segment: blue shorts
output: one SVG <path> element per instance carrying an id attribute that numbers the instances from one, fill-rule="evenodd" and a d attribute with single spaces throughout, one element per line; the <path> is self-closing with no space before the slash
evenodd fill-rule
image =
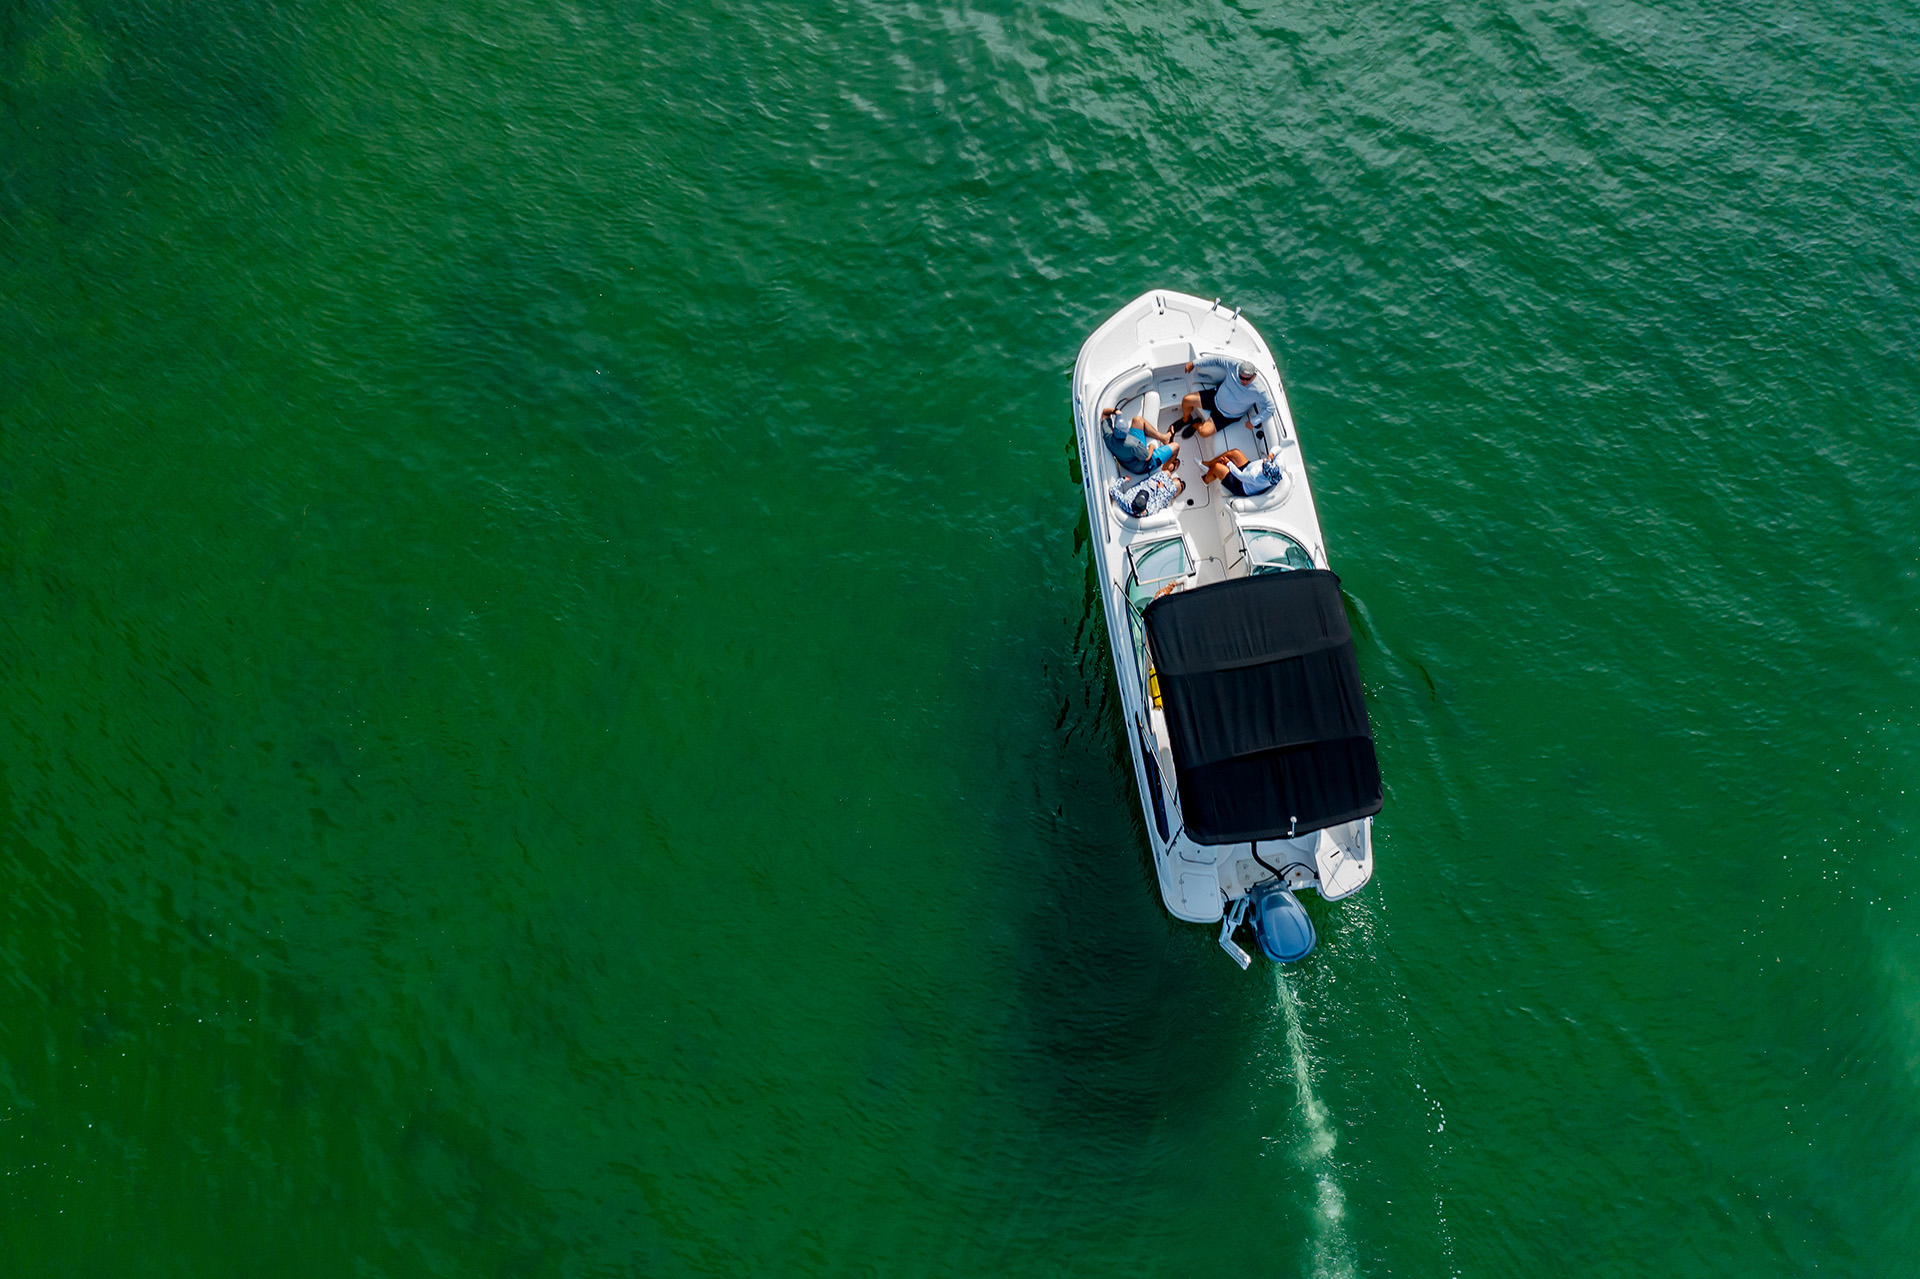
<path id="1" fill-rule="evenodd" d="M 1129 428 L 1122 432 L 1108 432 L 1105 437 L 1105 443 L 1121 469 L 1136 476 L 1146 476 L 1172 457 L 1171 446 L 1154 442 L 1147 458 L 1143 459 L 1132 455 L 1132 451 L 1123 454 L 1118 446 L 1124 447 L 1137 435 L 1142 442 L 1150 442 L 1150 438 L 1136 428 Z"/>

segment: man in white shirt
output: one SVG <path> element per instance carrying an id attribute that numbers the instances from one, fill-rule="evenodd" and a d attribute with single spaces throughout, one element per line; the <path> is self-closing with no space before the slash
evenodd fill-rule
<path id="1" fill-rule="evenodd" d="M 1277 459 L 1279 450 L 1277 446 L 1257 463 L 1251 463 L 1240 449 L 1230 449 L 1211 460 L 1203 477 L 1206 483 L 1220 482 L 1234 497 L 1250 497 L 1267 492 L 1284 478 L 1284 470 Z"/>

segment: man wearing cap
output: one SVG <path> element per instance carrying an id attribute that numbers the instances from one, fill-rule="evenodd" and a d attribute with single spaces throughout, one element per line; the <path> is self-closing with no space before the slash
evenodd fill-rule
<path id="1" fill-rule="evenodd" d="M 1220 429 L 1242 422 L 1256 431 L 1277 417 L 1271 394 L 1256 382 L 1257 371 L 1251 362 L 1210 355 L 1198 362 L 1190 361 L 1185 366 L 1189 374 L 1198 369 L 1202 378 L 1220 377 L 1219 386 L 1200 391 L 1200 403 Z"/>
<path id="2" fill-rule="evenodd" d="M 1124 480 L 1116 480 L 1108 486 L 1109 497 L 1121 514 L 1136 519 L 1142 519 L 1166 509 L 1182 494 L 1187 484 L 1175 472 L 1177 461 L 1171 459 L 1161 467 L 1131 486 Z"/>

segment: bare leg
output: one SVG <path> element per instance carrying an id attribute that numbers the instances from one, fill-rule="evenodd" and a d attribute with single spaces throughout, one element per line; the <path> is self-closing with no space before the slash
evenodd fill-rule
<path id="1" fill-rule="evenodd" d="M 1203 436 L 1213 433 L 1207 426 L 1208 420 L 1200 406 L 1200 396 L 1196 393 L 1190 393 L 1182 399 L 1180 417 L 1170 426 L 1171 430 L 1185 437 L 1190 437 L 1198 430 Z"/>
<path id="2" fill-rule="evenodd" d="M 1210 484 L 1217 482 L 1229 473 L 1229 463 L 1245 468 L 1248 462 L 1243 452 L 1237 449 L 1229 449 L 1213 459 L 1208 465 L 1204 476 L 1205 482 Z"/>

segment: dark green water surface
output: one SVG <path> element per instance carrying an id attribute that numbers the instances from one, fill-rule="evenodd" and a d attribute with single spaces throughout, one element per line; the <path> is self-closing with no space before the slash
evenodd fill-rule
<path id="1" fill-rule="evenodd" d="M 1887 1276 L 1920 1272 L 1920 15 L 1913 0 L 1386 4 L 403 0 L 14 0 L 0 16 L 0 1263 L 6 1275 Z M 1351 600 L 1387 787 L 1374 884 L 1318 918 L 1322 946 L 1297 972 L 1237 971 L 1202 930 L 1165 916 L 1147 862 L 1070 475 L 1066 372 L 1093 325 L 1156 285 L 1240 304 L 1282 356 L 1336 567 Z"/>

